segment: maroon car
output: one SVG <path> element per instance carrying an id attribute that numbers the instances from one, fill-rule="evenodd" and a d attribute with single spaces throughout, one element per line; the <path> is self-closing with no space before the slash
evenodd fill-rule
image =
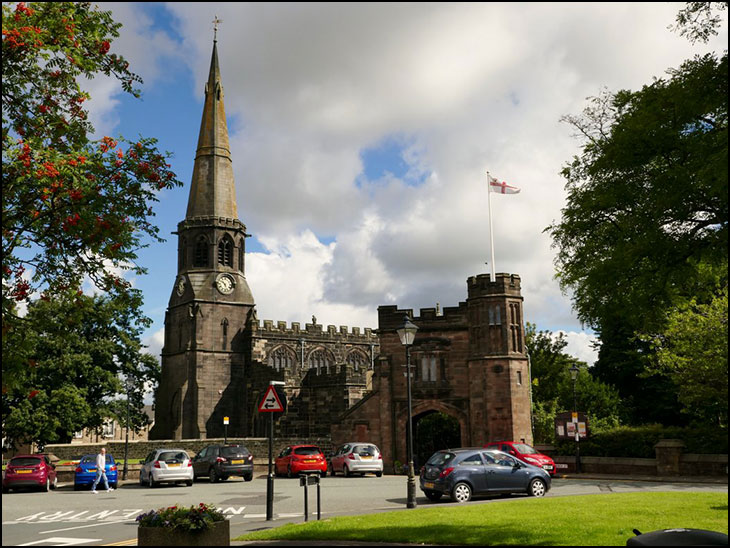
<path id="1" fill-rule="evenodd" d="M 47 456 L 42 454 L 34 454 L 32 455 L 18 455 L 14 457 L 8 462 L 3 477 L 2 489 L 3 493 L 7 493 L 11 489 L 28 487 L 33 488 L 39 488 L 44 491 L 57 488 L 57 476 L 55 467 Z"/>
<path id="2" fill-rule="evenodd" d="M 482 446 L 489 449 L 500 450 L 504 452 L 517 457 L 528 463 L 542 468 L 550 474 L 550 476 L 555 476 L 556 472 L 556 467 L 552 458 L 539 452 L 529 445 L 521 442 L 509 441 L 495 441 Z"/>

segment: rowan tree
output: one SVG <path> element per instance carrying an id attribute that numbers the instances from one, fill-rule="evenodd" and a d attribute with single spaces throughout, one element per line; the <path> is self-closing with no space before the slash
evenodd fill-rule
<path id="1" fill-rule="evenodd" d="M 99 77 L 116 78 L 124 91 L 138 97 L 141 79 L 129 70 L 129 63 L 111 49 L 121 24 L 114 22 L 110 13 L 86 3 L 58 2 L 20 3 L 2 5 L 2 147 L 2 302 L 3 332 L 33 329 L 19 312 L 33 296 L 50 300 L 90 278 L 100 291 L 127 298 L 136 315 L 141 318 L 141 300 L 129 298 L 134 292 L 122 275 L 127 269 L 142 275 L 146 270 L 136 263 L 137 251 L 149 241 L 162 241 L 154 224 L 152 207 L 160 191 L 182 185 L 167 163 L 169 154 L 157 151 L 155 138 L 143 137 L 130 141 L 117 137 L 94 138 L 86 104 L 90 96 L 82 87 L 83 80 Z M 23 346 L 8 347 L 3 336 L 3 392 L 14 385 L 26 372 L 29 358 Z"/>

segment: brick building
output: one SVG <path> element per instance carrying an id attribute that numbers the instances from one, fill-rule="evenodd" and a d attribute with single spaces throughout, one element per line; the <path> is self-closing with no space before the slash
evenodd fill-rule
<path id="1" fill-rule="evenodd" d="M 258 320 L 252 292 L 245 278 L 245 226 L 238 217 L 217 50 L 214 44 L 186 217 L 178 226 L 178 271 L 166 313 L 161 382 L 155 397 L 155 423 L 149 439 L 191 439 L 229 437 L 267 436 L 267 417 L 256 410 L 270 380 L 284 380 L 288 403 L 287 413 L 277 421 L 276 435 L 304 439 L 331 437 L 333 444 L 360 439 L 378 443 L 389 468 L 396 459 L 405 462 L 406 417 L 405 352 L 395 331 L 407 312 L 419 329 L 411 354 L 415 370 L 413 381 L 413 413 L 416 424 L 437 412 L 453 421 L 452 445 L 479 445 L 497 437 L 531 441 L 528 361 L 525 353 L 520 277 L 501 273 L 492 281 L 487 274 L 468 278 L 468 300 L 441 312 L 425 308 L 415 319 L 410 311 L 391 306 L 380 306 L 378 331 L 330 325 L 291 323 Z M 225 431 L 223 417 L 230 417 Z"/>

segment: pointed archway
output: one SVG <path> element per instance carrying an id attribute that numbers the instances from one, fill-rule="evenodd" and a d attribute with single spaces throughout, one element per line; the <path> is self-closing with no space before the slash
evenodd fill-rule
<path id="1" fill-rule="evenodd" d="M 433 453 L 442 449 L 461 447 L 461 428 L 458 419 L 441 411 L 431 410 L 414 417 L 414 465 L 417 471 L 423 466 Z"/>

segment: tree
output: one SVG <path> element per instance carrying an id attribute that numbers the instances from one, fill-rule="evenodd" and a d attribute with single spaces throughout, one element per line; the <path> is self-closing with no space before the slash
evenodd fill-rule
<path id="1" fill-rule="evenodd" d="M 42 446 L 48 443 L 70 441 L 74 432 L 87 428 L 101 428 L 105 421 L 119 411 L 113 399 L 123 388 L 121 378 L 132 378 L 135 382 L 135 389 L 130 400 L 131 409 L 138 418 L 142 413 L 144 386 L 156 383 L 159 375 L 159 365 L 155 357 L 142 352 L 140 335 L 149 322 L 141 319 L 133 312 L 138 303 L 126 302 L 119 297 L 97 296 L 92 297 L 68 291 L 52 300 L 37 300 L 29 304 L 27 321 L 34 329 L 22 333 L 14 329 L 8 334 L 9 344 L 25 339 L 29 369 L 18 385 L 3 392 L 3 437 L 11 443 L 33 440 Z"/>
<path id="2" fill-rule="evenodd" d="M 727 286 L 707 304 L 699 303 L 694 299 L 675 308 L 669 312 L 666 329 L 651 339 L 657 357 L 649 369 L 665 375 L 672 379 L 679 388 L 678 397 L 685 412 L 707 423 L 727 426 L 728 407 L 728 291 Z"/>
<path id="3" fill-rule="evenodd" d="M 129 303 L 139 316 L 141 301 L 119 273 L 131 269 L 139 275 L 146 271 L 134 262 L 146 239 L 160 240 L 157 227 L 150 222 L 159 190 L 182 185 L 165 161 L 169 155 L 157 152 L 154 139 L 141 137 L 133 142 L 107 136 L 91 141 L 93 130 L 83 103 L 91 96 L 81 88 L 80 79 L 104 76 L 118 79 L 124 91 L 139 97 L 139 91 L 133 87 L 142 80 L 128 69 L 128 63 L 110 49 L 121 25 L 113 21 L 110 12 L 101 11 L 87 3 L 53 2 L 21 4 L 3 4 L 2 169 L 2 302 L 3 334 L 33 329 L 19 314 L 18 304 L 27 304 L 33 294 L 47 300 L 79 286 L 87 277 L 100 289 Z M 7 345 L 3 336 L 3 388 L 23 383 L 28 366 L 24 349 Z"/>
<path id="4" fill-rule="evenodd" d="M 577 403 L 579 410 L 588 414 L 594 428 L 608 427 L 617 425 L 622 404 L 616 389 L 597 378 L 587 364 L 567 354 L 564 350 L 567 345 L 563 332 L 555 335 L 549 331 L 538 331 L 534 324 L 526 323 L 526 344 L 529 350 L 531 367 L 534 433 L 535 439 L 544 442 L 553 441 L 554 433 L 554 420 L 556 413 L 573 409 L 573 382 L 569 370 L 576 365 L 579 369 L 576 385 Z"/>
<path id="5" fill-rule="evenodd" d="M 720 58 L 713 54 L 694 57 L 638 91 L 603 92 L 592 99 L 582 115 L 563 117 L 585 141 L 581 154 L 563 169 L 568 199 L 560 220 L 547 228 L 556 249 L 556 275 L 564 291 L 573 293 L 573 305 L 581 320 L 601 335 L 601 347 L 595 369 L 597 377 L 618 387 L 625 404 L 625 418 L 634 424 L 656 419 L 673 425 L 686 421 L 679 411 L 677 377 L 659 375 L 651 366 L 655 350 L 646 342 L 665 330 L 668 312 L 694 299 L 708 304 L 722 287 L 726 287 L 728 238 L 727 51 Z M 709 4 L 691 3 L 678 17 L 678 30 L 692 39 L 706 40 L 718 23 Z"/>
<path id="6" fill-rule="evenodd" d="M 563 170 L 568 198 L 561 220 L 547 228 L 557 249 L 556 266 L 561 287 L 574 293 L 573 303 L 582 322 L 599 328 L 603 319 L 618 311 L 635 329 L 650 331 L 663 321 L 665 311 L 679 299 L 686 298 L 719 272 L 727 257 L 728 234 L 727 153 L 727 54 L 720 59 L 710 55 L 687 61 L 666 80 L 660 79 L 638 92 L 623 91 L 594 98 L 582 117 L 564 117 L 587 140 L 582 154 Z"/>

